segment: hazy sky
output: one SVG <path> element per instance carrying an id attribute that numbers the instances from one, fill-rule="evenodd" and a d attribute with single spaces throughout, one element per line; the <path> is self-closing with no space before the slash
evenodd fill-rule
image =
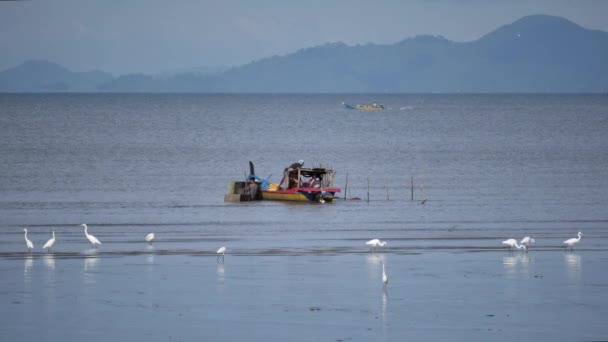
<path id="1" fill-rule="evenodd" d="M 453 41 L 472 41 L 503 25 L 508 24 L 526 15 L 545 14 L 564 17 L 586 28 L 608 31 L 608 0 L 515 0 L 511 1 L 473 0 L 410 0 L 377 0 L 373 1 L 345 0 L 227 0 L 223 1 L 165 0 L 37 0 L 31 1 L 0 1 L 0 71 L 30 59 L 46 59 L 63 65 L 75 71 L 86 71 L 96 69 L 112 72 L 116 75 L 132 72 L 154 73 L 201 66 L 238 65 L 269 56 L 291 53 L 303 48 L 339 41 L 352 45 L 370 43 L 387 44 L 420 34 L 441 35 Z"/>

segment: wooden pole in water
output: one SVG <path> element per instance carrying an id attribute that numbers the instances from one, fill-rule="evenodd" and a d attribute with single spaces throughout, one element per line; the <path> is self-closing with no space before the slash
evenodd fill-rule
<path id="1" fill-rule="evenodd" d="M 346 179 L 344 190 L 344 198 L 346 201 L 347 197 L 348 181 L 348 174 L 347 172 Z"/>
<path id="2" fill-rule="evenodd" d="M 421 183 L 421 187 L 422 201 L 421 203 L 423 204 L 427 201 L 426 200 L 424 193 L 424 175 L 423 175 Z"/>
<path id="3" fill-rule="evenodd" d="M 369 202 L 370 198 L 370 184 L 369 177 L 367 177 L 367 202 Z"/>
<path id="4" fill-rule="evenodd" d="M 411 189 L 411 199 L 413 202 L 414 198 L 414 179 L 412 175 L 411 178 L 411 183 L 410 181 Z"/>

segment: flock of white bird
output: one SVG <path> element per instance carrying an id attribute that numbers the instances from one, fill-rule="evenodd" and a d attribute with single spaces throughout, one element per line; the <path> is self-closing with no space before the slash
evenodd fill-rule
<path id="1" fill-rule="evenodd" d="M 527 253 L 529 246 L 535 243 L 535 239 L 528 236 L 526 236 L 519 242 L 515 239 L 512 238 L 502 241 L 502 244 L 508 246 L 510 251 L 514 249 L 524 249 Z M 566 248 L 570 247 L 569 248 L 573 250 L 573 246 L 581 240 L 583 233 L 578 231 L 577 238 L 572 238 L 562 241 Z"/>
<path id="2" fill-rule="evenodd" d="M 528 236 L 526 236 L 518 242 L 517 240 L 512 238 L 502 241 L 502 244 L 508 246 L 511 252 L 514 248 L 528 250 L 529 246 L 535 243 L 535 239 Z M 102 243 L 93 235 L 88 233 L 88 228 L 86 224 L 79 225 L 84 228 L 85 235 L 87 239 L 91 244 L 94 249 Z M 370 247 L 370 251 L 375 252 L 377 247 L 383 247 L 388 244 L 386 241 L 382 241 L 379 239 L 373 239 L 364 243 Z M 577 238 L 572 238 L 562 241 L 564 245 L 573 249 L 573 246 L 581 240 L 583 233 L 578 231 Z M 52 238 L 50 239 L 44 244 L 43 249 L 47 249 L 47 252 L 51 250 L 56 240 L 54 231 L 52 231 Z M 27 238 L 27 228 L 24 228 L 24 235 L 27 248 L 30 253 L 34 247 L 33 242 Z M 220 256 L 224 262 L 226 247 L 222 246 L 216 252 L 218 256 L 217 261 L 219 262 Z M 385 286 L 388 282 L 388 276 L 387 276 L 384 262 L 382 262 L 382 281 Z M 144 240 L 151 245 L 156 235 L 153 233 L 145 235 Z"/>
<path id="3" fill-rule="evenodd" d="M 96 247 L 102 244 L 94 235 L 88 233 L 88 225 L 84 224 L 79 225 L 84 228 L 85 235 L 87 239 L 91 244 L 93 248 L 98 248 Z M 54 244 L 56 240 L 55 234 L 53 229 L 52 234 L 52 238 L 47 241 L 42 248 L 47 250 L 47 252 L 51 251 Z M 28 233 L 27 228 L 24 228 L 24 236 L 27 248 L 30 253 L 34 247 L 33 242 L 27 238 Z M 222 263 L 224 260 L 224 256 L 226 251 L 226 247 L 222 246 L 217 250 L 218 258 L 219 263 L 219 257 L 222 257 Z M 155 237 L 155 233 L 149 233 L 143 239 L 151 245 Z"/>

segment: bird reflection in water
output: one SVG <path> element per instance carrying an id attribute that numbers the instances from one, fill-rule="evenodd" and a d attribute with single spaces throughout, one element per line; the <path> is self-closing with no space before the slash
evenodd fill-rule
<path id="1" fill-rule="evenodd" d="M 522 271 L 527 272 L 531 259 L 529 254 L 519 254 L 515 255 L 503 256 L 503 265 L 506 270 L 511 273 L 515 272 L 519 269 L 524 270 Z M 518 267 L 521 266 L 521 268 Z"/>
<path id="2" fill-rule="evenodd" d="M 581 269 L 581 256 L 572 252 L 566 252 L 564 255 L 564 259 L 567 266 L 570 271 L 574 271 L 579 272 Z"/>
<path id="3" fill-rule="evenodd" d="M 33 256 L 31 255 L 27 255 L 24 259 L 24 280 L 28 283 L 32 282 L 31 281 L 31 277 L 33 265 Z"/>
<path id="4" fill-rule="evenodd" d="M 84 282 L 88 284 L 92 284 L 96 283 L 96 274 L 95 270 L 97 266 L 98 260 L 97 256 L 93 255 L 89 255 L 84 258 L 84 266 L 83 264 L 84 270 Z"/>
<path id="5" fill-rule="evenodd" d="M 225 271 L 224 264 L 218 264 L 217 266 L 217 270 L 218 280 L 222 281 L 222 282 L 224 281 Z"/>
<path id="6" fill-rule="evenodd" d="M 388 300 L 388 293 L 387 286 L 383 286 L 382 301 L 382 317 L 383 321 L 386 321 Z"/>
<path id="7" fill-rule="evenodd" d="M 43 261 L 46 267 L 54 271 L 55 269 L 55 256 L 52 254 L 47 254 L 43 256 Z"/>
<path id="8" fill-rule="evenodd" d="M 98 262 L 98 258 L 96 256 L 92 255 L 84 258 L 84 270 L 85 272 L 89 272 L 94 270 Z"/>
<path id="9" fill-rule="evenodd" d="M 369 266 L 370 265 L 378 265 L 382 264 L 385 260 L 385 255 L 383 254 L 367 254 L 366 256 L 366 260 Z"/>

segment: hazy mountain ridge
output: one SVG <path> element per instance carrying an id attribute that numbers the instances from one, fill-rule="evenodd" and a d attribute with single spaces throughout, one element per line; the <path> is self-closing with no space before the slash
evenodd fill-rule
<path id="1" fill-rule="evenodd" d="M 534 14 L 499 28 L 475 41 L 467 42 L 455 42 L 437 36 L 418 36 L 387 45 L 370 44 L 351 46 L 338 42 L 302 49 L 284 56 L 273 56 L 220 72 L 208 74 L 186 73 L 162 77 L 139 74 L 124 75 L 117 78 L 102 72 L 74 73 L 58 65 L 49 65 L 47 70 L 32 71 L 42 67 L 29 62 L 0 73 L 0 91 L 80 91 L 139 92 L 271 92 L 275 93 L 406 92 L 422 93 L 483 92 L 606 92 L 608 88 L 608 32 L 588 30 L 563 18 Z"/>
<path id="2" fill-rule="evenodd" d="M 97 70 L 88 72 L 73 72 L 58 64 L 40 60 L 29 60 L 15 67 L 0 73 L 0 91 L 13 92 L 52 92 L 56 91 L 60 92 L 71 91 L 98 91 L 98 85 L 112 81 L 113 77 L 111 74 Z"/>

